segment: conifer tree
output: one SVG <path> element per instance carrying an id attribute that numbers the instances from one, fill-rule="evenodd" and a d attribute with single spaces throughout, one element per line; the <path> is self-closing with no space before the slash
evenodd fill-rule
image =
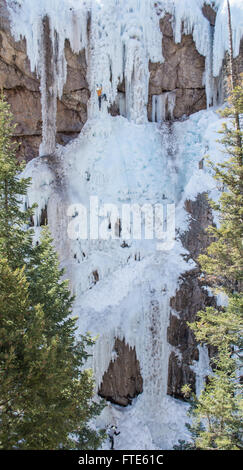
<path id="1" fill-rule="evenodd" d="M 11 137 L 15 126 L 12 121 L 12 117 L 9 105 L 2 94 L 0 98 L 0 222 L 0 249 L 11 266 L 15 267 L 22 266 L 26 256 L 30 257 L 32 242 L 31 232 L 23 229 L 28 226 L 34 207 L 22 211 L 21 206 L 23 202 L 23 198 L 26 194 L 28 186 L 31 183 L 29 179 L 20 177 L 24 164 L 19 164 L 16 158 L 16 146 Z"/>
<path id="2" fill-rule="evenodd" d="M 25 209 L 21 203 L 31 181 L 21 178 L 22 167 L 16 160 L 14 146 L 11 141 L 12 127 L 12 120 L 8 105 L 2 96 L 0 102 L 0 449 L 69 449 L 80 448 L 87 449 L 99 446 L 103 434 L 92 430 L 88 424 L 91 418 L 100 412 L 102 405 L 93 402 L 94 385 L 91 371 L 84 368 L 87 357 L 86 348 L 94 342 L 88 335 L 76 339 L 76 319 L 72 317 L 72 300 L 67 281 L 62 281 L 63 271 L 59 269 L 58 257 L 52 245 L 52 240 L 47 228 L 43 230 L 39 244 L 33 245 L 33 232 L 27 228 L 33 209 Z"/>
<path id="3" fill-rule="evenodd" d="M 10 449 L 17 445 L 19 433 L 19 426 L 25 406 L 26 392 L 28 393 L 27 379 L 28 373 L 26 367 L 29 352 L 33 353 L 32 347 L 33 341 L 31 335 L 33 328 L 38 336 L 39 341 L 34 340 L 36 347 L 41 344 L 42 328 L 42 312 L 37 309 L 31 311 L 30 305 L 28 299 L 28 284 L 25 276 L 24 269 L 18 269 L 14 271 L 7 265 L 7 259 L 0 258 L 0 304 L 1 308 L 0 325 L 0 448 Z M 33 357 L 31 361 L 34 365 Z"/>
<path id="4" fill-rule="evenodd" d="M 220 223 L 218 227 L 212 226 L 208 229 L 214 240 L 209 246 L 206 253 L 198 258 L 206 280 L 216 291 L 220 291 L 229 298 L 227 307 L 214 308 L 209 307 L 204 311 L 199 312 L 197 321 L 189 325 L 194 332 L 197 340 L 203 344 L 214 347 L 216 352 L 212 359 L 212 373 L 207 379 L 207 383 L 199 397 L 192 396 L 190 413 L 192 420 L 190 427 L 193 443 L 189 445 L 181 442 L 181 448 L 233 450 L 243 449 L 243 417 L 242 386 L 240 378 L 240 371 L 242 366 L 243 336 L 243 302 L 242 287 L 243 273 L 242 269 L 243 251 L 242 241 L 243 237 L 243 169 L 242 160 L 243 150 L 241 145 L 242 141 L 242 129 L 237 127 L 243 110 L 243 86 L 239 85 L 234 89 L 229 101 L 231 105 L 224 111 L 223 115 L 231 118 L 230 126 L 225 123 L 221 132 L 223 136 L 221 140 L 228 158 L 224 163 L 216 165 L 209 159 L 209 164 L 213 169 L 216 180 L 220 182 L 223 189 L 218 203 L 211 201 L 212 208 L 218 211 Z M 188 396 L 188 387 L 183 390 Z M 235 119 L 236 114 L 239 120 Z"/>
<path id="5" fill-rule="evenodd" d="M 214 240 L 210 245 L 206 254 L 199 256 L 199 261 L 203 268 L 207 281 L 211 284 L 224 290 L 229 294 L 241 289 L 243 278 L 243 268 L 242 264 L 243 254 L 242 236 L 243 228 L 243 163 L 242 159 L 243 153 L 242 147 L 237 146 L 239 145 L 239 136 L 242 143 L 242 129 L 238 130 L 235 121 L 235 114 L 239 115 L 243 113 L 243 87 L 242 84 L 235 88 L 229 100 L 230 106 L 224 109 L 221 116 L 230 118 L 230 124 L 224 123 L 220 132 L 223 136 L 221 142 L 228 157 L 223 163 L 215 165 L 213 161 L 208 159 L 208 162 L 214 173 L 214 177 L 220 184 L 223 189 L 220 199 L 218 203 L 211 201 L 211 205 L 214 210 L 218 211 L 220 226 L 209 226 L 208 231 Z"/>

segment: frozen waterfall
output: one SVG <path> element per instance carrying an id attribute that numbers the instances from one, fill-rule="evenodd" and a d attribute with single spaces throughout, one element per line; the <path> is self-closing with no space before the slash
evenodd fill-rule
<path id="1" fill-rule="evenodd" d="M 167 341 L 167 330 L 171 311 L 170 300 L 179 285 L 180 275 L 194 267 L 193 261 L 184 259 L 189 255 L 183 247 L 178 235 L 188 229 L 190 221 L 183 205 L 187 199 L 194 200 L 199 192 L 209 192 L 216 198 L 217 190 L 210 172 L 200 167 L 199 163 L 206 152 L 213 152 L 218 160 L 222 157 L 215 139 L 221 120 L 211 106 L 214 94 L 214 77 L 219 76 L 225 53 L 228 49 L 223 0 L 215 0 L 217 11 L 214 38 L 208 21 L 202 13 L 203 0 L 160 0 L 156 2 L 149 0 L 64 0 L 60 9 L 60 0 L 7 0 L 11 21 L 12 32 L 15 39 L 25 38 L 32 71 L 37 71 L 41 84 L 43 129 L 40 156 L 30 162 L 25 169 L 25 175 L 32 178 L 27 204 L 38 203 L 34 221 L 38 238 L 41 210 L 47 207 L 49 223 L 61 260 L 75 295 L 74 313 L 78 316 L 79 332 L 99 335 L 89 362 L 94 371 L 97 391 L 111 360 L 115 359 L 114 344 L 116 338 L 124 339 L 131 347 L 135 347 L 143 379 L 143 391 L 126 410 L 118 406 L 108 405 L 95 425 L 100 427 L 112 421 L 119 423 L 121 434 L 117 440 L 119 449 L 171 449 L 178 439 L 186 439 L 187 404 L 167 395 L 167 380 L 169 355 L 173 349 Z M 205 83 L 208 109 L 194 114 L 184 120 L 167 123 L 166 118 L 173 120 L 175 102 L 175 91 L 154 95 L 152 99 L 152 122 L 148 122 L 147 113 L 149 78 L 149 63 L 163 62 L 162 37 L 159 22 L 166 13 L 170 13 L 175 43 L 181 42 L 181 34 L 192 34 L 198 52 L 205 57 Z M 75 54 L 85 48 L 90 96 L 88 107 L 88 119 L 79 136 L 65 147 L 55 145 L 57 98 L 62 96 L 67 72 L 64 43 L 67 39 Z M 147 212 L 150 223 L 147 237 L 123 237 L 126 228 L 121 215 L 126 205 L 134 210 L 133 226 L 137 209 L 163 208 L 165 204 L 174 206 L 176 228 L 167 245 L 164 227 L 169 226 L 169 211 L 163 213 L 162 235 L 156 239 L 153 229 L 154 213 Z M 238 55 L 243 26 L 238 17 L 243 17 L 243 9 L 241 0 L 231 0 L 234 37 L 234 55 Z M 208 365 L 206 352 L 201 349 L 199 363 L 193 366 L 198 375 L 197 386 L 201 387 Z M 102 101 L 102 111 L 97 106 L 96 85 L 102 85 L 107 101 Z M 112 118 L 107 109 L 116 101 L 121 115 Z M 141 217 L 142 233 L 146 233 L 145 218 Z M 125 93 L 118 92 L 118 85 L 124 82 Z"/>

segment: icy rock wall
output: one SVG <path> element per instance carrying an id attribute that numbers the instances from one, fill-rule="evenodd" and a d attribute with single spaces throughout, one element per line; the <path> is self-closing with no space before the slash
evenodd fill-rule
<path id="1" fill-rule="evenodd" d="M 138 123 L 146 122 L 147 114 L 149 71 L 149 63 L 163 62 L 163 52 L 161 48 L 162 34 L 159 27 L 159 21 L 167 13 L 172 14 L 172 24 L 175 43 L 180 43 L 183 34 L 192 34 L 198 52 L 205 57 L 205 73 L 204 80 L 208 106 L 215 102 L 217 95 L 217 83 L 212 76 L 219 76 L 225 53 L 228 49 L 226 0 L 219 0 L 215 2 L 200 0 L 162 0 L 155 2 L 151 0 L 107 0 L 103 3 L 97 0 L 84 0 L 79 2 L 68 0 L 64 1 L 61 9 L 58 0 L 47 1 L 27 0 L 7 0 L 11 20 L 12 32 L 16 40 L 22 37 L 26 38 L 27 52 L 31 65 L 31 70 L 37 72 L 41 79 L 43 135 L 41 154 L 52 153 L 55 149 L 55 132 L 56 98 L 61 98 L 67 75 L 67 65 L 64 51 L 66 38 L 70 41 L 71 49 L 76 53 L 85 48 L 88 67 L 89 88 L 91 92 L 89 107 L 89 118 L 95 117 L 98 113 L 96 90 L 96 86 L 102 84 L 107 101 L 102 103 L 104 110 L 116 101 L 118 84 L 125 80 L 125 107 L 126 117 Z M 242 21 L 243 3 L 239 0 L 231 0 L 234 57 L 238 55 L 243 30 Z M 205 4 L 211 5 L 217 10 L 214 32 L 202 11 Z"/>
<path id="2" fill-rule="evenodd" d="M 161 35 L 155 9 L 151 0 L 117 0 L 104 2 L 99 8 L 92 8 L 91 12 L 90 63 L 90 90 L 95 90 L 97 84 L 102 84 L 103 89 L 107 96 L 108 105 L 115 101 L 119 82 L 125 80 L 126 98 L 126 114 L 128 118 L 137 122 L 145 122 L 147 118 L 147 107 L 149 73 L 148 64 L 149 60 L 155 62 L 163 60 L 161 48 Z M 95 93 L 91 94 L 90 117 L 97 116 L 97 101 Z"/>
<path id="3" fill-rule="evenodd" d="M 42 144 L 40 148 L 40 154 L 49 154 L 55 151 L 56 121 L 56 99 L 62 97 L 63 89 L 67 76 L 67 64 L 64 52 L 65 42 L 68 38 L 72 50 L 76 53 L 87 47 L 87 34 L 88 10 L 82 6 L 78 9 L 74 8 L 76 1 L 67 1 L 61 9 L 59 0 L 45 1 L 35 1 L 25 0 L 18 2 L 9 0 L 7 3 L 10 12 L 12 34 L 16 40 L 26 39 L 27 54 L 30 61 L 31 71 L 36 72 L 40 80 L 42 111 Z"/>
<path id="4" fill-rule="evenodd" d="M 40 86 L 41 77 L 38 78 L 35 71 L 31 72 L 30 63 L 26 49 L 26 42 L 25 37 L 19 41 L 14 40 L 10 25 L 10 16 L 7 9 L 6 0 L 1 0 L 0 5 L 0 85 L 10 105 L 16 125 L 14 132 L 15 139 L 18 143 L 17 156 L 27 161 L 38 155 L 42 137 L 42 130 L 46 125 L 42 126 L 43 114 L 53 122 L 53 130 L 56 124 L 56 143 L 63 145 L 78 135 L 87 119 L 87 102 L 90 95 L 87 80 L 87 68 L 84 48 L 78 55 L 73 52 L 68 41 L 65 42 L 65 58 L 67 65 L 67 79 L 63 90 L 62 99 L 52 100 L 53 104 L 57 109 L 57 117 L 51 106 L 48 117 L 42 110 L 42 104 L 53 97 L 53 65 L 51 61 L 52 44 L 47 34 L 47 50 L 43 54 L 50 65 L 47 69 L 48 84 L 46 93 L 41 93 Z M 43 139 L 47 140 L 43 134 Z"/>
<path id="5" fill-rule="evenodd" d="M 118 419 L 122 427 L 120 448 L 147 448 L 148 443 L 157 448 L 171 448 L 178 438 L 185 438 L 186 405 L 168 395 L 178 398 L 182 379 L 191 378 L 198 390 L 203 380 L 207 363 L 204 353 L 193 346 L 192 354 L 185 356 L 186 345 L 175 327 L 180 324 L 179 333 L 183 332 L 185 317 L 177 322 L 178 317 L 191 314 L 191 309 L 199 307 L 194 303 L 186 305 L 182 302 L 192 294 L 185 284 L 178 285 L 180 275 L 195 268 L 194 261 L 178 237 L 171 250 L 158 250 L 155 240 L 132 240 L 125 244 L 122 235 L 113 240 L 95 240 L 68 237 L 68 225 L 71 220 L 77 226 L 80 219 L 80 205 L 87 207 L 95 193 L 101 204 L 111 202 L 119 207 L 126 203 L 151 204 L 163 203 L 164 199 L 175 202 L 177 231 L 186 231 L 188 227 L 184 206 L 188 199 L 196 199 L 198 192 L 206 192 L 214 189 L 215 182 L 199 164 L 207 149 L 215 154 L 214 141 L 219 118 L 211 111 L 198 113 L 181 122 L 156 124 L 146 122 L 146 112 L 149 61 L 161 61 L 161 33 L 158 24 L 165 11 L 172 13 L 175 41 L 180 40 L 182 22 L 186 33 L 193 32 L 195 43 L 211 62 L 208 21 L 199 15 L 201 2 L 195 0 L 192 12 L 187 2 L 157 2 L 156 8 L 152 9 L 152 2 L 138 1 L 80 2 L 80 12 L 75 9 L 75 22 L 73 16 L 74 1 L 66 1 L 64 10 L 58 13 L 58 2 L 42 2 L 41 7 L 24 0 L 12 25 L 16 37 L 25 36 L 28 44 L 28 54 L 32 54 L 32 66 L 37 68 L 45 83 L 45 60 L 40 56 L 43 20 L 48 16 L 52 52 L 56 65 L 60 56 L 60 76 L 51 75 L 50 84 L 44 94 L 60 95 L 65 79 L 64 41 L 67 36 L 72 47 L 77 50 L 85 45 L 91 95 L 89 106 L 89 119 L 78 138 L 64 149 L 60 149 L 53 155 L 33 160 L 26 168 L 26 176 L 31 176 L 33 183 L 28 195 L 29 205 L 36 200 L 39 206 L 34 220 L 35 226 L 40 224 L 42 210 L 47 206 L 48 219 L 62 263 L 66 270 L 76 297 L 74 313 L 79 316 L 79 331 L 99 335 L 91 360 L 98 390 L 111 363 L 116 360 L 116 338 L 135 349 L 143 382 L 143 390 L 129 411 L 111 408 L 109 420 Z M 106 108 L 116 97 L 118 83 L 124 78 L 126 91 L 126 114 L 130 120 L 120 117 L 113 118 L 107 115 Z M 101 79 L 108 99 L 99 115 L 95 87 Z M 165 116 L 164 96 L 156 110 L 157 120 L 159 112 Z M 101 227 L 108 232 L 109 221 L 105 216 Z M 28 5 L 32 16 L 30 22 L 23 7 Z M 206 77 L 208 96 L 211 97 L 209 73 Z M 185 358 L 191 362 L 187 368 L 181 366 Z M 89 35 L 80 37 L 82 29 L 89 30 Z M 199 35 L 205 40 L 205 44 L 199 44 Z M 193 369 L 201 380 L 192 377 Z M 172 115 L 173 99 L 169 110 Z M 137 440 L 133 441 L 135 428 Z M 149 28 L 143 23 L 148 20 Z"/>
<path id="6" fill-rule="evenodd" d="M 118 208 L 127 203 L 152 204 L 173 200 L 176 206 L 176 227 L 179 232 L 187 231 L 189 226 L 184 208 L 185 200 L 196 200 L 198 192 L 207 192 L 214 188 L 215 182 L 200 164 L 207 147 L 209 154 L 217 152 L 214 146 L 215 132 L 219 124 L 219 117 L 212 111 L 202 111 L 181 122 L 163 123 L 159 126 L 155 123 L 137 125 L 120 116 L 89 120 L 84 127 L 79 137 L 65 148 L 59 149 L 55 156 L 40 157 L 31 161 L 26 168 L 25 174 L 32 177 L 32 184 L 28 196 L 29 205 L 35 200 L 40 205 L 34 221 L 37 226 L 41 219 L 41 208 L 47 207 L 48 219 L 61 260 L 76 297 L 74 313 L 79 319 L 79 333 L 90 331 L 93 336 L 98 336 L 90 361 L 96 381 L 96 390 L 103 390 L 105 396 L 124 405 L 128 398 L 125 391 L 118 390 L 123 357 L 117 349 L 117 341 L 123 342 L 135 351 L 139 367 L 126 372 L 125 380 L 132 374 L 140 373 L 143 381 L 143 391 L 133 402 L 131 407 L 122 408 L 110 406 L 106 408 L 101 418 L 101 426 L 116 421 L 121 429 L 120 448 L 126 449 L 164 448 L 171 448 L 179 438 L 185 438 L 186 405 L 178 399 L 183 382 L 188 379 L 197 390 L 201 387 L 207 364 L 207 355 L 197 349 L 185 327 L 185 323 L 207 299 L 202 295 L 197 283 L 198 271 L 191 272 L 195 267 L 192 257 L 196 256 L 203 229 L 198 233 L 198 219 L 183 246 L 178 236 L 171 250 L 157 250 L 157 240 L 124 240 L 122 227 L 121 234 L 110 240 L 109 217 L 100 211 L 101 228 L 108 233 L 108 240 L 81 239 L 78 235 L 68 236 L 68 224 L 78 228 L 81 219 L 83 204 L 91 215 L 90 198 L 96 195 L 99 201 L 99 207 L 110 200 Z M 194 220 L 201 204 L 186 204 Z M 199 218 L 204 219 L 205 227 L 210 217 L 202 208 Z M 109 381 L 109 371 L 118 375 Z M 111 397 L 109 389 L 114 386 Z"/>

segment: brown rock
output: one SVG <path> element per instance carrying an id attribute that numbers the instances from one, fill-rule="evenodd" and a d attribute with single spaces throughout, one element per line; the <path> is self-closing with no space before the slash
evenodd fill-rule
<path id="1" fill-rule="evenodd" d="M 15 136 L 19 146 L 17 154 L 19 158 L 29 160 L 38 155 L 39 147 L 41 140 L 42 125 L 41 106 L 40 83 L 35 73 L 31 73 L 29 61 L 26 52 L 26 42 L 23 40 L 16 42 L 11 35 L 8 13 L 5 0 L 1 0 L 0 9 L 0 86 L 4 91 L 10 104 L 14 119 L 17 124 L 15 131 Z M 58 143 L 65 145 L 78 135 L 87 119 L 87 104 L 90 94 L 86 78 L 87 70 L 84 50 L 78 54 L 74 54 L 71 49 L 67 40 L 64 48 L 67 62 L 67 81 L 65 85 L 62 99 L 57 102 L 57 132 L 56 139 Z"/>
<path id="2" fill-rule="evenodd" d="M 207 291 L 203 288 L 203 282 L 200 278 L 200 271 L 198 267 L 181 276 L 181 284 L 175 295 L 170 302 L 171 310 L 170 321 L 167 333 L 168 342 L 177 349 L 180 355 L 180 361 L 174 352 L 172 352 L 169 359 L 169 363 L 167 393 L 178 398 L 184 398 L 181 392 L 182 385 L 189 384 L 195 393 L 195 375 L 190 366 L 199 358 L 196 339 L 187 322 L 193 322 L 196 318 L 197 312 L 208 306 L 215 306 L 215 299 L 208 295 Z M 198 256 L 210 243 L 209 237 L 205 230 L 208 225 L 212 223 L 212 212 L 205 194 L 199 194 L 195 201 L 186 201 L 185 208 L 192 215 L 189 231 L 181 237 L 184 246 L 190 253 L 190 257 L 197 261 Z"/>
<path id="3" fill-rule="evenodd" d="M 208 4 L 204 4 L 202 10 L 202 11 L 204 15 L 208 20 L 209 21 L 211 26 L 215 26 L 216 15 L 216 11 Z"/>
<path id="4" fill-rule="evenodd" d="M 201 110 L 202 109 L 206 109 L 206 97 L 204 89 L 185 89 L 187 88 L 181 89 L 177 89 L 173 90 L 176 95 L 175 108 L 174 106 L 173 117 L 175 119 L 179 119 L 183 116 L 188 116 L 193 113 Z M 148 118 L 151 122 L 152 118 L 152 95 L 149 95 L 148 108 Z M 169 120 L 169 114 L 168 117 Z"/>
<path id="5" fill-rule="evenodd" d="M 16 42 L 11 35 L 8 13 L 6 6 L 6 0 L 1 0 L 0 7 L 0 86 L 7 95 L 13 111 L 15 121 L 18 125 L 15 131 L 19 144 L 19 156 L 28 160 L 37 155 L 40 142 L 42 124 L 40 100 L 39 80 L 35 73 L 31 72 L 29 61 L 26 52 L 26 40 Z M 197 51 L 191 35 L 183 35 L 180 45 L 174 43 L 171 17 L 168 13 L 160 22 L 160 27 L 163 34 L 163 52 L 165 60 L 163 64 L 155 63 L 150 63 L 150 74 L 148 108 L 148 117 L 151 121 L 152 113 L 152 95 L 175 90 L 176 98 L 173 118 L 177 119 L 206 108 L 206 100 L 205 91 L 202 80 L 205 64 L 205 59 Z M 57 104 L 57 130 L 56 139 L 58 143 L 64 145 L 78 135 L 87 119 L 87 105 L 90 95 L 87 80 L 87 68 L 84 51 L 74 55 L 68 41 L 65 42 L 65 54 L 67 62 L 67 81 L 65 85 L 62 98 Z M 203 12 L 213 26 L 215 19 L 215 13 L 212 8 L 205 4 L 203 8 Z M 243 71 L 242 54 L 234 62 L 238 71 Z M 114 103 L 110 109 L 112 115 L 120 114 L 117 107 Z M 118 91 L 125 92 L 125 85 L 124 81 L 118 85 Z M 33 115 L 30 120 L 30 111 Z M 241 53 L 243 46 L 243 41 L 241 47 Z"/>
<path id="6" fill-rule="evenodd" d="M 23 136 L 16 136 L 15 135 L 14 140 L 17 144 L 17 154 L 16 152 L 17 157 L 20 161 L 24 160 L 27 162 L 31 160 L 34 156 L 38 155 L 39 151 L 39 149 L 42 139 L 41 135 L 35 135 L 27 136 L 29 135 L 25 135 Z"/>
<path id="7" fill-rule="evenodd" d="M 171 15 L 167 14 L 164 18 L 160 20 L 160 26 L 163 36 L 161 47 L 163 48 L 164 63 L 150 63 L 149 68 L 150 74 L 148 104 L 148 119 L 152 121 L 152 95 L 159 95 L 165 92 L 171 91 L 175 91 L 176 97 L 174 112 L 174 118 L 178 119 L 185 115 L 189 115 L 202 109 L 206 109 L 206 97 L 205 88 L 203 84 L 203 76 L 205 68 L 205 58 L 197 52 L 195 44 L 191 35 L 182 35 L 182 43 L 176 44 L 173 37 L 173 31 L 171 23 Z M 110 109 L 110 113 L 114 116 L 120 113 L 116 104 L 113 103 Z M 124 82 L 118 86 L 119 91 L 125 92 L 125 85 Z"/>
<path id="8" fill-rule="evenodd" d="M 191 215 L 190 230 L 184 234 L 183 233 L 182 240 L 183 244 L 190 253 L 193 259 L 196 261 L 200 253 L 206 249 L 210 242 L 209 237 L 205 230 L 208 226 L 213 224 L 213 220 L 212 211 L 208 201 L 205 193 L 200 193 L 197 197 L 195 201 L 187 200 L 185 203 L 185 208 L 190 215 Z"/>
<path id="9" fill-rule="evenodd" d="M 114 349 L 117 355 L 116 361 L 111 361 L 108 369 L 105 373 L 99 391 L 100 396 L 112 402 L 122 406 L 126 406 L 131 403 L 131 400 L 143 391 L 143 381 L 141 376 L 139 363 L 136 356 L 135 348 L 131 348 L 124 340 L 116 339 Z"/>
<path id="10" fill-rule="evenodd" d="M 181 390 L 182 384 L 186 384 L 190 385 L 192 390 L 195 390 L 195 375 L 187 364 L 182 364 L 180 360 L 176 354 L 172 352 L 169 359 L 168 374 L 168 384 L 167 393 L 172 396 L 176 398 L 183 398 Z"/>
<path id="11" fill-rule="evenodd" d="M 73 53 L 70 47 L 69 41 L 66 40 L 65 47 L 65 55 L 67 63 L 67 81 L 64 87 L 64 94 L 76 91 L 83 90 L 88 90 L 88 86 L 86 74 L 86 68 L 87 68 L 85 56 L 85 52 L 84 50 L 77 54 Z"/>
<path id="12" fill-rule="evenodd" d="M 35 92 L 31 91 L 24 87 L 19 86 L 5 90 L 5 94 L 9 103 L 10 103 L 14 119 L 17 125 L 15 129 L 15 135 L 20 136 L 24 139 L 24 136 L 37 135 L 41 135 L 42 122 L 41 119 L 41 109 L 40 96 L 39 92 Z"/>
<path id="13" fill-rule="evenodd" d="M 152 95 L 158 95 L 168 91 L 175 91 L 176 95 L 176 101 L 174 111 L 174 118 L 177 119 L 185 115 L 189 115 L 202 109 L 206 109 L 206 101 L 205 88 L 202 83 L 203 81 L 203 75 L 205 68 L 205 58 L 198 53 L 193 40 L 192 35 L 182 35 L 181 43 L 177 44 L 174 41 L 170 15 L 166 15 L 160 22 L 160 28 L 163 34 L 163 40 L 162 40 L 164 60 L 163 64 L 157 63 L 149 63 L 150 72 L 148 110 L 148 117 L 150 121 L 152 117 Z"/>

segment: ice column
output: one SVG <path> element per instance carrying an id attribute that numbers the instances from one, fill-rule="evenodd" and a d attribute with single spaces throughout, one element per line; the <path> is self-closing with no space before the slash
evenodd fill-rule
<path id="1" fill-rule="evenodd" d="M 125 80 L 125 99 L 126 117 L 138 123 L 145 122 L 147 118 L 147 109 L 149 74 L 149 60 L 156 62 L 163 60 L 161 42 L 162 37 L 159 27 L 159 21 L 152 0 L 106 0 L 106 2 L 99 4 L 99 8 L 92 8 L 90 30 L 90 44 L 88 57 L 89 69 L 89 80 L 91 95 L 89 110 L 89 117 L 93 118 L 99 116 L 99 112 L 95 90 L 97 85 L 102 85 L 103 92 L 107 98 L 107 102 L 102 101 L 102 112 L 106 112 L 107 107 L 117 101 L 117 86 Z"/>
<path id="2" fill-rule="evenodd" d="M 65 55 L 65 39 L 69 40 L 71 48 L 75 53 L 79 53 L 83 48 L 87 48 L 88 38 L 87 32 L 88 28 L 87 26 L 90 13 L 90 4 L 89 0 L 77 2 L 74 0 L 64 0 L 60 9 L 60 0 L 20 0 L 17 2 L 14 0 L 7 0 L 7 4 L 10 16 L 12 34 L 16 40 L 26 39 L 27 54 L 30 61 L 31 72 L 36 72 L 38 77 L 40 77 L 40 84 L 42 111 L 42 143 L 40 147 L 40 155 L 53 153 L 55 149 L 57 98 L 61 98 L 64 86 L 67 76 L 67 65 Z"/>
<path id="3" fill-rule="evenodd" d="M 169 119 L 173 119 L 173 116 L 176 98 L 176 94 L 173 90 L 172 92 L 165 92 L 160 95 L 153 95 L 152 98 L 152 122 L 161 122 Z"/>
<path id="4" fill-rule="evenodd" d="M 54 39 L 55 43 L 53 44 L 50 33 L 50 24 L 48 16 L 46 16 L 42 19 L 41 26 L 42 30 L 41 32 L 40 51 L 41 73 L 41 86 L 42 120 L 42 142 L 40 148 L 40 155 L 53 153 L 55 149 L 56 139 L 56 114 L 57 102 L 56 75 L 55 65 L 57 60 L 56 53 L 58 46 L 56 33 Z"/>

